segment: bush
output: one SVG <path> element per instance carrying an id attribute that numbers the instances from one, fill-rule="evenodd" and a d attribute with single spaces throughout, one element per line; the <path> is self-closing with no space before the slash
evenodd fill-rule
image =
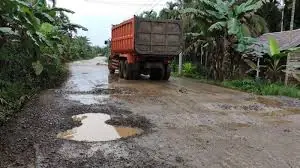
<path id="1" fill-rule="evenodd" d="M 202 78 L 200 74 L 197 70 L 197 68 L 194 64 L 190 63 L 184 63 L 183 66 L 182 73 L 183 71 L 183 76 L 188 77 L 199 79 Z"/>
<path id="2" fill-rule="evenodd" d="M 225 81 L 224 80 L 223 85 L 230 88 L 233 88 L 242 90 L 255 93 L 260 93 L 260 83 L 254 81 L 254 80 L 247 79 L 245 80 L 241 80 Z"/>
<path id="3" fill-rule="evenodd" d="M 195 74 L 196 72 L 196 67 L 191 63 L 184 63 L 183 65 L 183 69 L 182 69 L 184 74 L 188 76 L 189 75 Z"/>

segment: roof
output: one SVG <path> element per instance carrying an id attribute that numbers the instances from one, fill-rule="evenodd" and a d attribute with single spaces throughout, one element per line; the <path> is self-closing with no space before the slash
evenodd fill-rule
<path id="1" fill-rule="evenodd" d="M 281 50 L 286 50 L 290 48 L 299 46 L 300 44 L 300 29 L 295 29 L 297 30 L 290 31 L 276 32 L 263 34 L 263 35 L 259 37 L 259 41 L 264 44 L 268 44 L 268 36 L 272 36 L 276 38 L 279 43 Z"/>

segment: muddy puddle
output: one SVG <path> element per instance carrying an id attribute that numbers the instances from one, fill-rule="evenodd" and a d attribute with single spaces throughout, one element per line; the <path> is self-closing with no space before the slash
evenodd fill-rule
<path id="1" fill-rule="evenodd" d="M 57 135 L 57 138 L 70 140 L 81 141 L 93 142 L 100 141 L 109 141 L 132 136 L 138 135 L 144 132 L 140 129 L 138 128 L 124 127 L 116 127 L 105 123 L 106 121 L 111 119 L 110 115 L 98 113 L 88 113 L 86 114 L 82 114 L 74 116 L 71 118 L 75 121 L 80 122 L 83 124 L 81 126 L 62 132 Z"/>

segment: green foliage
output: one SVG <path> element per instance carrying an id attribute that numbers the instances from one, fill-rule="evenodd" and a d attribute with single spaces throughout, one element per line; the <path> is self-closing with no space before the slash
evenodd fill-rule
<path id="1" fill-rule="evenodd" d="M 41 89 L 55 86 L 65 79 L 67 71 L 64 65 L 65 62 L 80 59 L 90 58 L 97 55 L 100 52 L 88 42 L 90 41 L 85 37 L 74 36 L 78 29 L 88 30 L 80 25 L 71 23 L 66 14 L 75 12 L 62 8 L 56 8 L 54 2 L 52 7 L 47 4 L 45 0 L 33 2 L 33 4 L 27 1 L 13 0 L 0 1 L 0 122 L 8 116 L 12 112 L 20 109 L 24 101 L 35 92 Z"/>
<path id="2" fill-rule="evenodd" d="M 158 15 L 157 12 L 156 12 L 152 10 L 148 11 L 145 11 L 140 14 L 139 17 L 149 19 L 158 19 Z"/>
<path id="3" fill-rule="evenodd" d="M 291 97 L 296 98 L 300 98 L 300 89 L 298 87 L 294 86 L 285 86 L 282 84 L 268 84 L 270 85 L 266 85 L 261 88 L 261 94 L 266 95 L 279 95 Z"/>
<path id="4" fill-rule="evenodd" d="M 185 76 L 190 77 L 194 74 L 196 73 L 196 67 L 191 63 L 185 63 L 184 62 L 182 71 L 184 75 Z"/>
<path id="5" fill-rule="evenodd" d="M 280 47 L 278 42 L 275 37 L 271 36 L 269 36 L 268 39 L 270 52 L 270 56 L 275 56 L 279 54 L 280 54 Z"/>
<path id="6" fill-rule="evenodd" d="M 260 83 L 257 82 L 253 80 L 249 79 L 244 79 L 246 80 L 240 80 L 224 81 L 223 84 L 225 86 L 231 88 L 243 90 L 245 91 L 259 94 L 261 92 L 260 89 Z"/>
<path id="7" fill-rule="evenodd" d="M 266 55 L 267 54 L 269 54 L 264 57 L 266 64 L 266 79 L 267 79 L 273 82 L 280 81 L 280 82 L 282 81 L 281 76 L 283 76 L 283 71 L 285 68 L 285 61 L 281 61 L 288 55 L 286 54 L 290 51 L 288 49 L 287 52 L 281 52 L 279 43 L 278 42 L 276 38 L 272 36 L 269 36 L 268 39 L 268 40 L 269 43 Z M 262 51 L 258 51 L 260 52 L 264 52 L 264 48 Z"/>
<path id="8" fill-rule="evenodd" d="M 184 63 L 182 69 L 182 75 L 185 77 L 194 78 L 198 79 L 202 78 L 202 77 L 197 69 L 197 67 L 191 63 Z M 177 69 L 177 66 L 176 67 Z"/>
<path id="9" fill-rule="evenodd" d="M 185 27 L 187 33 L 186 43 L 188 42 L 186 50 L 188 52 L 195 55 L 201 56 L 201 60 L 203 60 L 203 55 L 209 55 L 208 60 L 205 60 L 208 64 L 209 73 L 211 77 L 217 80 L 221 80 L 233 78 L 238 76 L 240 72 L 236 70 L 240 69 L 240 61 L 242 54 L 248 50 L 255 40 L 254 38 L 268 31 L 267 28 L 266 23 L 263 18 L 255 14 L 258 9 L 262 7 L 263 3 L 259 0 L 247 0 L 241 1 L 233 0 L 229 1 L 215 0 L 210 1 L 208 0 L 200 0 L 198 1 L 190 1 L 190 5 L 186 5 L 180 11 L 182 18 L 187 20 L 187 28 Z M 188 34 L 196 34 L 197 32 L 198 35 L 191 38 Z M 202 54 L 198 54 L 199 50 Z M 202 47 L 206 45 L 209 47 Z"/>

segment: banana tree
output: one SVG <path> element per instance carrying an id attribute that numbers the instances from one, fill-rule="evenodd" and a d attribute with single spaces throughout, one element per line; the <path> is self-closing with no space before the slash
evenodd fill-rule
<path id="1" fill-rule="evenodd" d="M 217 63 L 215 63 L 215 71 L 218 71 L 219 74 L 225 74 L 224 70 L 227 69 L 225 66 L 229 66 L 229 77 L 233 76 L 232 72 L 233 73 L 239 65 L 240 59 L 239 53 L 244 52 L 249 44 L 251 44 L 252 39 L 250 37 L 255 34 L 252 32 L 258 32 L 258 34 L 262 33 L 267 31 L 265 24 L 260 26 L 261 30 L 257 30 L 257 23 L 253 25 L 254 19 L 258 19 L 263 20 L 260 16 L 255 15 L 255 11 L 263 5 L 262 1 L 258 0 L 249 0 L 245 2 L 241 3 L 239 1 L 233 0 L 226 1 L 220 0 L 199 0 L 197 4 L 192 7 L 181 10 L 182 14 L 187 14 L 200 21 L 200 26 L 198 32 L 192 32 L 203 34 L 204 37 L 214 37 L 220 49 L 218 53 L 219 57 L 214 59 L 220 61 Z M 224 79 L 223 75 L 219 75 L 220 80 Z"/>
<path id="2" fill-rule="evenodd" d="M 43 64 L 47 64 L 44 60 L 49 60 L 49 58 L 43 58 L 46 56 L 50 56 L 46 53 L 42 54 L 41 50 L 50 50 L 57 51 L 60 43 L 63 36 L 69 36 L 69 38 L 72 38 L 72 33 L 77 31 L 78 27 L 84 30 L 88 30 L 80 25 L 72 24 L 63 12 L 74 13 L 74 12 L 63 8 L 49 7 L 45 0 L 20 1 L 18 0 L 6 0 L 0 2 L 0 48 L 7 42 L 14 41 L 20 43 L 23 47 L 30 55 L 32 63 L 32 67 L 37 75 L 41 74 L 43 70 Z"/>

